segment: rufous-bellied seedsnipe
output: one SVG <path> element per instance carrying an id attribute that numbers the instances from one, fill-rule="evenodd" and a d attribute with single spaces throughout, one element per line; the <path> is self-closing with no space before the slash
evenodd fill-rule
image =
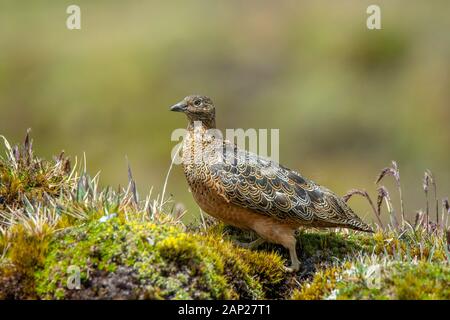
<path id="1" fill-rule="evenodd" d="M 185 113 L 189 122 L 187 132 L 183 142 L 182 155 L 184 172 L 193 195 L 201 209 L 212 216 L 238 228 L 252 230 L 258 234 L 260 238 L 248 244 L 247 247 L 253 247 L 265 241 L 280 244 L 289 250 L 291 261 L 290 270 L 298 270 L 300 265 L 296 251 L 295 231 L 300 227 L 341 227 L 368 232 L 372 232 L 371 228 L 360 219 L 346 204 L 341 198 L 326 188 L 279 164 L 239 148 L 233 143 L 223 139 L 217 134 L 215 120 L 215 107 L 211 99 L 205 96 L 191 95 L 173 106 L 169 110 Z"/>

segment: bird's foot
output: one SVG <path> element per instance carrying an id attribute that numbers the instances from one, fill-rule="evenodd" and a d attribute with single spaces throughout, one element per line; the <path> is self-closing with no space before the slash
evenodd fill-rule
<path id="1" fill-rule="evenodd" d="M 261 238 L 259 238 L 253 241 L 248 243 L 237 241 L 233 241 L 236 245 L 244 248 L 251 249 L 255 248 L 261 244 L 265 242 L 265 240 Z"/>
<path id="2" fill-rule="evenodd" d="M 295 273 L 299 271 L 300 267 L 300 265 L 298 264 L 292 264 L 292 265 L 288 267 L 289 266 L 285 266 L 284 268 L 287 273 Z"/>
<path id="3" fill-rule="evenodd" d="M 291 265 L 288 267 L 285 266 L 285 271 L 290 273 L 294 273 L 299 271 L 300 267 L 300 262 L 296 256 L 296 254 L 291 261 Z"/>

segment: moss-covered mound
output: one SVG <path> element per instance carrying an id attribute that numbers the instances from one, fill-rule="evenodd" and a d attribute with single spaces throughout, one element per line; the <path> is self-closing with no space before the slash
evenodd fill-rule
<path id="1" fill-rule="evenodd" d="M 224 242 L 220 237 L 204 236 L 186 233 L 178 227 L 126 221 L 117 217 L 104 222 L 96 221 L 61 232 L 51 241 L 42 270 L 36 271 L 36 291 L 39 298 L 78 299 L 140 299 L 144 298 L 161 299 L 203 299 L 262 298 L 271 297 L 284 282 L 283 260 L 276 254 L 251 251 L 237 248 L 229 242 Z M 80 270 L 80 287 L 76 288 L 76 271 Z"/>
<path id="2" fill-rule="evenodd" d="M 444 201 L 440 224 L 428 222 L 424 214 L 417 214 L 415 224 L 404 221 L 391 224 L 386 228 L 379 224 L 375 234 L 338 230 L 299 230 L 297 237 L 297 252 L 302 265 L 298 273 L 285 273 L 284 265 L 289 263 L 288 250 L 278 245 L 264 244 L 253 250 L 238 247 L 233 241 L 249 242 L 255 239 L 255 234 L 241 231 L 206 217 L 192 226 L 186 226 L 181 219 L 182 214 L 171 212 L 164 196 L 140 198 L 130 168 L 128 187 L 116 189 L 100 187 L 98 176 L 90 177 L 86 172 L 85 165 L 71 169 L 68 159 L 61 155 L 48 162 L 34 157 L 28 134 L 23 145 L 12 147 L 3 137 L 7 157 L 0 156 L 0 299 L 298 299 L 450 299 L 450 232 L 446 223 L 450 215 L 450 205 Z M 391 219 L 394 214 L 391 203 L 388 207 Z M 355 190 L 352 194 L 368 194 Z M 383 197 L 379 197 L 378 206 L 382 203 Z"/>

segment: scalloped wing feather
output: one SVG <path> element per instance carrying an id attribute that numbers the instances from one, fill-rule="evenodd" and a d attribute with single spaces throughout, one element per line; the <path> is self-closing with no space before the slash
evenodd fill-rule
<path id="1" fill-rule="evenodd" d="M 316 184 L 312 181 L 303 177 L 298 173 L 257 155 L 236 148 L 233 157 L 222 162 L 217 162 L 208 166 L 217 188 L 226 201 L 281 220 L 293 220 L 306 225 L 329 227 L 347 227 L 358 230 L 371 231 L 370 227 L 360 220 L 346 204 L 343 200 L 329 190 Z"/>

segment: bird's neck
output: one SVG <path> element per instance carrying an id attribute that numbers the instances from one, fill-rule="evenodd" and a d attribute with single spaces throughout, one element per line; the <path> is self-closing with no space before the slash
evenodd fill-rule
<path id="1" fill-rule="evenodd" d="M 203 130 L 214 129 L 216 128 L 216 125 L 215 118 L 208 118 L 204 119 L 199 119 L 193 120 L 195 119 L 189 119 L 188 127 L 187 130 L 189 131 L 193 131 L 197 128 L 199 128 Z"/>
<path id="2" fill-rule="evenodd" d="M 184 139 L 182 152 L 183 156 L 183 164 L 186 174 L 186 170 L 191 170 L 194 165 L 203 165 L 205 161 L 210 155 L 212 150 L 216 144 L 221 145 L 219 139 L 214 139 L 215 135 L 215 119 L 203 121 L 197 119 L 194 121 L 190 119 L 187 130 L 187 134 Z"/>

